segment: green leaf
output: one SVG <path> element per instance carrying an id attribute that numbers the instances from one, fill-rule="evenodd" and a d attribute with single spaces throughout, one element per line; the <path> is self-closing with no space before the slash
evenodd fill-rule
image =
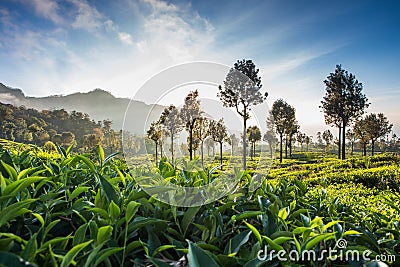
<path id="1" fill-rule="evenodd" d="M 113 202 L 115 201 L 111 201 L 110 205 L 109 206 L 109 213 L 112 220 L 114 220 L 114 221 L 118 219 L 120 215 L 120 208 Z"/>
<path id="2" fill-rule="evenodd" d="M 355 230 L 349 230 L 345 232 L 344 231 L 343 236 L 354 235 L 359 235 L 363 234 Z"/>
<path id="3" fill-rule="evenodd" d="M 88 166 L 92 173 L 96 174 L 97 173 L 94 163 L 88 158 L 82 155 L 77 155 L 76 157 L 80 160 L 81 160 Z"/>
<path id="4" fill-rule="evenodd" d="M 261 235 L 257 229 L 252 225 L 246 222 L 245 221 L 246 226 L 251 230 L 259 242 L 261 246 L 262 244 L 262 239 Z"/>
<path id="5" fill-rule="evenodd" d="M 0 211 L 0 227 L 17 217 L 26 213 L 30 212 L 31 211 L 25 208 L 35 201 L 37 200 L 35 199 L 28 199 L 13 204 Z"/>
<path id="6" fill-rule="evenodd" d="M 276 243 L 268 237 L 267 236 L 263 236 L 263 237 L 267 242 L 270 246 L 271 248 L 277 252 L 283 250 L 284 250 L 284 248 L 278 244 Z"/>
<path id="7" fill-rule="evenodd" d="M 152 257 L 156 256 L 159 253 L 163 251 L 168 249 L 175 248 L 175 246 L 173 245 L 164 245 L 159 247 L 152 253 Z"/>
<path id="8" fill-rule="evenodd" d="M 89 210 L 96 213 L 96 214 L 105 219 L 108 219 L 109 217 L 109 215 L 106 210 L 105 210 L 101 208 L 96 208 L 97 207 L 93 208 L 89 208 L 88 210 Z"/>
<path id="9" fill-rule="evenodd" d="M 195 244 L 187 240 L 189 244 L 189 248 L 187 257 L 188 259 L 188 265 L 192 267 L 205 267 L 203 266 L 210 267 L 218 267 L 218 264 L 210 254 L 204 250 L 200 248 Z"/>
<path id="10" fill-rule="evenodd" d="M 70 266 L 70 265 L 79 252 L 92 242 L 93 242 L 93 240 L 89 240 L 89 241 L 77 245 L 70 249 L 64 257 L 62 261 L 60 266 L 62 267 L 66 267 Z"/>
<path id="11" fill-rule="evenodd" d="M 8 175 L 9 175 L 9 179 L 15 181 L 17 181 L 18 177 L 17 171 L 10 165 L 1 160 L 0 159 L 1 164 L 5 170 Z"/>
<path id="12" fill-rule="evenodd" d="M 284 221 L 288 216 L 288 208 L 286 207 L 281 209 L 280 209 L 278 213 L 278 217 Z"/>
<path id="13" fill-rule="evenodd" d="M 44 227 L 45 223 L 43 218 L 40 214 L 36 213 L 32 213 L 32 215 L 33 215 L 37 218 L 40 223 L 41 223 L 42 227 Z"/>
<path id="14" fill-rule="evenodd" d="M 181 225 L 182 227 L 182 232 L 183 236 L 185 236 L 188 228 L 190 224 L 199 210 L 200 208 L 200 206 L 196 207 L 192 207 L 188 208 L 188 210 L 184 213 L 184 217 L 183 217 Z"/>
<path id="15" fill-rule="evenodd" d="M 76 231 L 73 238 L 73 246 L 74 246 L 83 242 L 85 238 L 86 232 L 88 225 L 86 222 L 85 224 L 81 225 Z"/>
<path id="16" fill-rule="evenodd" d="M 36 233 L 32 236 L 31 236 L 23 251 L 21 255 L 26 261 L 34 261 L 37 249 L 37 243 L 36 236 L 37 238 L 37 233 Z"/>
<path id="17" fill-rule="evenodd" d="M 39 252 L 41 252 L 47 250 L 49 246 L 62 242 L 67 241 L 67 240 L 72 238 L 73 237 L 69 235 L 65 237 L 57 237 L 50 240 L 46 242 L 42 245 L 38 251 Z"/>
<path id="18" fill-rule="evenodd" d="M 21 191 L 30 185 L 45 178 L 43 177 L 30 177 L 21 180 L 15 181 L 6 186 L 6 187 L 3 192 L 4 195 L 14 195 Z"/>
<path id="19" fill-rule="evenodd" d="M 305 250 L 309 250 L 316 246 L 318 244 L 322 241 L 324 240 L 325 241 L 329 240 L 333 238 L 335 233 L 327 233 L 325 234 L 324 234 L 316 236 L 307 242 L 305 246 Z"/>
<path id="20" fill-rule="evenodd" d="M 249 218 L 258 216 L 259 215 L 263 214 L 263 212 L 259 211 L 245 211 L 237 215 L 233 215 L 231 218 L 231 221 L 238 221 Z"/>
<path id="21" fill-rule="evenodd" d="M 101 164 L 103 164 L 105 157 L 104 151 L 101 145 L 99 143 L 98 145 L 98 153 Z"/>
<path id="22" fill-rule="evenodd" d="M 35 168 L 31 167 L 26 169 L 25 169 L 21 171 L 20 172 L 17 177 L 17 180 L 20 180 L 27 177 L 30 172 L 34 172 L 36 170 L 40 168 Z"/>
<path id="23" fill-rule="evenodd" d="M 129 223 L 135 215 L 137 212 L 141 204 L 137 202 L 134 201 L 130 201 L 127 206 L 125 215 L 126 223 Z"/>
<path id="24" fill-rule="evenodd" d="M 307 188 L 305 184 L 301 181 L 299 179 L 295 179 L 294 182 L 295 184 L 300 190 L 303 194 L 307 192 Z"/>
<path id="25" fill-rule="evenodd" d="M 321 230 L 321 232 L 325 232 L 325 230 L 333 226 L 338 223 L 343 222 L 341 221 L 332 221 L 322 227 Z"/>
<path id="26" fill-rule="evenodd" d="M 294 239 L 291 237 L 279 237 L 273 240 L 276 244 L 277 244 L 279 245 L 284 243 L 288 241 Z"/>
<path id="27" fill-rule="evenodd" d="M 78 186 L 70 195 L 68 199 L 70 201 L 77 197 L 82 193 L 85 192 L 91 188 L 92 187 L 84 186 Z"/>
<path id="28" fill-rule="evenodd" d="M 104 191 L 106 196 L 109 201 L 109 202 L 113 201 L 116 203 L 118 203 L 118 196 L 116 192 L 114 187 L 110 184 L 110 182 L 103 177 L 104 176 L 99 175 L 100 181 L 101 186 Z"/>
<path id="29" fill-rule="evenodd" d="M 117 166 L 115 169 L 117 172 L 119 176 L 120 177 L 124 187 L 126 187 L 126 181 L 125 177 L 119 169 Z"/>
<path id="30" fill-rule="evenodd" d="M 97 244 L 101 244 L 103 242 L 107 240 L 111 237 L 113 229 L 113 227 L 111 226 L 103 226 L 98 229 L 97 238 L 96 240 Z"/>
<path id="31" fill-rule="evenodd" d="M 231 239 L 229 241 L 225 248 L 224 253 L 224 254 L 228 255 L 233 253 L 237 253 L 242 245 L 243 245 L 248 242 L 251 232 L 250 230 L 245 230 L 247 231 L 242 231 L 242 232 Z"/>
<path id="32" fill-rule="evenodd" d="M 94 265 L 95 266 L 99 265 L 102 262 L 107 258 L 112 255 L 124 249 L 121 247 L 110 247 L 112 248 L 107 248 L 103 250 L 98 254 L 97 253 L 97 258 Z"/>

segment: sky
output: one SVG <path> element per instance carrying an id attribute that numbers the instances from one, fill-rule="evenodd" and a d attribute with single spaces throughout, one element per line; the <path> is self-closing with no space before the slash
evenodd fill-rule
<path id="1" fill-rule="evenodd" d="M 371 104 L 367 112 L 383 112 L 394 125 L 394 130 L 400 134 L 400 119 L 398 115 L 400 95 L 400 2 L 394 0 L 380 1 L 319 1 L 307 0 L 291 1 L 287 0 L 265 1 L 202 1 L 124 0 L 107 1 L 69 0 L 56 1 L 48 0 L 0 0 L 0 82 L 14 88 L 21 88 L 27 96 L 46 96 L 90 91 L 96 88 L 104 89 L 119 97 L 132 97 L 146 81 L 161 71 L 176 65 L 196 61 L 207 61 L 232 66 L 239 59 L 252 59 L 260 71 L 263 86 L 261 91 L 268 92 L 267 102 L 270 107 L 276 99 L 282 98 L 296 108 L 296 114 L 302 131 L 315 137 L 317 131 L 328 129 L 335 130 L 324 124 L 323 114 L 318 107 L 325 91 L 323 81 L 338 64 L 355 75 L 364 86 L 364 91 Z"/>

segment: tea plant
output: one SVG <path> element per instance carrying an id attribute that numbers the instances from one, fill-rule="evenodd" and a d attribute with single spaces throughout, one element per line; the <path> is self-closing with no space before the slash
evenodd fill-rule
<path id="1" fill-rule="evenodd" d="M 296 261 L 286 256 L 286 261 L 278 260 L 277 253 L 260 260 L 258 256 L 261 250 L 285 251 L 288 256 L 291 251 L 303 252 L 311 249 L 318 255 L 328 248 L 337 249 L 337 240 L 344 239 L 349 243 L 346 249 L 337 251 L 337 255 L 351 249 L 360 251 L 371 250 L 373 256 L 384 253 L 400 257 L 399 237 L 400 197 L 394 185 L 398 183 L 398 160 L 390 156 L 370 157 L 368 167 L 362 159 L 349 159 L 342 163 L 333 159 L 321 159 L 310 156 L 309 160 L 295 159 L 273 168 L 268 176 L 256 190 L 253 185 L 254 174 L 266 176 L 255 169 L 244 172 L 234 169 L 229 173 L 240 181 L 231 193 L 213 203 L 197 207 L 179 208 L 160 202 L 139 187 L 137 181 L 150 176 L 158 176 L 182 186 L 198 186 L 210 183 L 220 175 L 219 166 L 215 165 L 201 169 L 193 162 L 184 162 L 174 165 L 164 159 L 156 166 L 140 165 L 130 171 L 117 154 L 106 156 L 100 146 L 95 153 L 74 154 L 68 149 L 58 147 L 58 152 L 47 154 L 38 147 L 3 143 L 0 152 L 0 265 L 9 266 L 255 266 L 360 266 L 365 262 L 351 262 L 326 258 L 321 261 Z M 330 171 L 334 166 L 348 175 L 349 180 L 341 179 Z M 382 185 L 382 181 L 389 181 L 388 177 L 392 177 L 393 186 L 389 183 Z"/>

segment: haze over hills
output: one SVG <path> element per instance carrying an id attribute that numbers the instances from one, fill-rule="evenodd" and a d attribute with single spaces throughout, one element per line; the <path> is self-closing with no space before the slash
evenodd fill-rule
<path id="1" fill-rule="evenodd" d="M 111 93 L 101 89 L 96 89 L 87 93 L 75 93 L 68 95 L 60 95 L 44 97 L 32 97 L 26 96 L 21 89 L 12 88 L 0 83 L 0 102 L 17 106 L 25 105 L 28 108 L 33 108 L 39 110 L 47 110 L 64 109 L 69 112 L 74 110 L 89 114 L 92 119 L 96 121 L 101 121 L 105 119 L 109 119 L 113 121 L 113 128 L 117 130 L 122 129 L 123 122 L 126 109 L 131 99 L 114 97 Z M 132 101 L 135 107 L 135 123 L 130 123 L 125 125 L 126 129 L 124 129 L 136 134 L 144 134 L 144 129 L 145 121 L 150 110 L 153 109 L 149 117 L 150 121 L 157 120 L 165 106 L 148 104 L 138 101 Z"/>

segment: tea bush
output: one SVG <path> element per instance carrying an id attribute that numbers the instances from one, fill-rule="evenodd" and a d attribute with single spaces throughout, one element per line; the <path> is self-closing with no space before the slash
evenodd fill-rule
<path id="1" fill-rule="evenodd" d="M 347 249 L 372 250 L 372 256 L 385 253 L 400 257 L 399 237 L 400 195 L 390 190 L 380 191 L 374 182 L 369 187 L 359 184 L 361 178 L 355 178 L 351 181 L 329 179 L 318 176 L 329 172 L 330 164 L 313 158 L 314 164 L 296 159 L 285 162 L 285 166 L 271 170 L 270 179 L 265 180 L 256 191 L 251 188 L 253 170 L 249 172 L 236 172 L 240 181 L 233 192 L 213 203 L 198 207 L 180 208 L 161 203 L 138 187 L 136 180 L 145 175 L 158 175 L 183 185 L 194 185 L 208 182 L 205 177 L 200 170 L 189 175 L 190 179 L 181 176 L 182 170 L 163 159 L 157 167 L 141 165 L 129 172 L 126 164 L 115 154 L 106 156 L 100 146 L 95 154 L 73 154 L 70 149 L 59 148 L 57 153 L 44 155 L 40 148 L 8 143 L 0 148 L 0 265 L 9 266 L 218 266 L 339 266 L 347 265 L 360 266 L 365 262 L 349 262 L 325 258 L 321 261 L 292 261 L 289 257 L 285 263 L 278 260 L 277 255 L 261 260 L 257 258 L 258 251 L 264 249 L 289 252 L 294 250 L 300 253 L 306 250 L 312 250 L 319 253 L 328 248 L 337 248 L 336 242 L 344 237 L 348 243 Z M 372 163 L 385 162 L 388 166 L 393 163 L 390 158 L 379 160 L 372 159 Z M 381 174 L 396 167 L 379 167 Z M 309 182 L 311 173 L 316 177 L 313 185 Z M 339 168 L 346 169 L 341 163 L 333 159 Z M 338 250 L 337 254 L 345 252 Z"/>

